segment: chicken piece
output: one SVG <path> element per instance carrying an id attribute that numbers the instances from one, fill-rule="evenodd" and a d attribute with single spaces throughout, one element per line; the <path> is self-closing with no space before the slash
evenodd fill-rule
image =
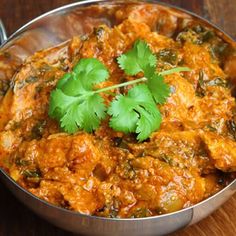
<path id="1" fill-rule="evenodd" d="M 222 171 L 229 172 L 231 172 L 236 171 L 236 142 L 228 138 L 222 137 L 212 132 L 201 132 L 201 136 L 209 152 L 209 156 L 212 160 L 213 161 L 216 168 Z"/>
<path id="2" fill-rule="evenodd" d="M 9 89 L 6 94 L 3 98 L 0 104 L 0 130 L 3 130 L 5 126 L 8 122 L 10 118 L 11 114 L 10 110 L 9 108 L 11 107 L 13 99 L 13 92 Z"/>
<path id="3" fill-rule="evenodd" d="M 226 75 L 217 63 L 213 63 L 212 60 L 210 53 L 207 49 L 199 45 L 194 44 L 192 43 L 186 42 L 183 47 L 183 59 L 185 63 L 185 65 L 192 69 L 193 70 L 188 73 L 188 80 L 196 87 L 199 80 L 199 74 L 203 71 L 205 75 L 207 80 L 212 80 L 216 78 L 217 77 L 224 79 L 225 79 Z"/>
<path id="4" fill-rule="evenodd" d="M 16 151 L 16 149 L 21 142 L 21 137 L 17 135 L 12 131 L 3 131 L 5 132 L 0 132 L 0 167 L 6 169 L 7 171 L 10 166 L 10 163 L 9 156 L 12 152 Z"/>
<path id="5" fill-rule="evenodd" d="M 128 5 L 124 8 L 117 10 L 115 14 L 116 19 L 119 23 L 127 18 L 131 20 L 135 20 L 139 22 L 142 22 L 146 24 L 154 31 L 156 31 L 161 34 L 167 36 L 172 36 L 175 32 L 178 26 L 178 18 L 185 18 L 185 20 L 191 18 L 186 14 L 179 14 L 175 11 L 171 11 L 171 9 L 166 10 L 160 6 L 156 6 L 152 4 L 145 4 L 140 3 L 139 5 L 135 4 L 130 4 Z"/>
<path id="6" fill-rule="evenodd" d="M 66 207 L 79 212 L 87 214 L 93 214 L 94 210 L 100 207 L 103 201 L 96 196 L 96 191 L 99 180 L 95 177 L 93 177 L 93 171 L 102 158 L 103 154 L 100 144 L 95 141 L 91 135 L 81 133 L 73 136 L 69 136 L 64 134 L 60 134 L 50 136 L 46 139 L 41 139 L 40 141 L 34 140 L 30 142 L 24 142 L 15 153 L 12 157 L 13 162 L 10 169 L 10 175 L 23 186 L 29 188 L 31 192 L 35 194 L 41 198 L 58 205 L 62 205 L 66 202 Z"/>
<path id="7" fill-rule="evenodd" d="M 10 53 L 6 51 L 4 51 L 4 52 L 0 50 L 0 100 L 2 99 L 8 90 L 10 85 L 10 80 L 14 74 L 14 73 L 21 63 L 21 60 L 16 57 Z"/>
<path id="8" fill-rule="evenodd" d="M 141 145 L 139 144 L 130 145 L 131 149 L 135 156 L 139 156 L 146 155 L 151 156 L 160 160 L 166 163 L 171 166 L 176 166 L 180 168 L 187 168 L 191 170 L 197 171 L 199 173 L 206 173 L 214 171 L 214 167 L 211 161 L 208 157 L 205 148 L 204 144 L 201 139 L 199 135 L 197 130 L 195 131 L 177 131 L 173 132 L 163 131 L 155 132 L 151 137 L 150 142 L 145 143 Z"/>
<path id="9" fill-rule="evenodd" d="M 214 88 L 214 92 L 201 98 L 197 99 L 196 100 L 195 104 L 190 108 L 187 117 L 186 115 L 186 120 L 187 120 L 191 121 L 196 124 L 195 128 L 204 128 L 204 126 L 210 125 L 214 127 L 219 128 L 220 123 L 224 122 L 228 120 L 232 119 L 233 110 L 235 109 L 235 99 L 231 96 L 230 91 L 230 90 L 223 88 Z M 188 126 L 189 121 L 184 125 L 189 128 L 192 126 Z M 218 132 L 221 133 L 220 128 Z"/>
<path id="10" fill-rule="evenodd" d="M 170 85 L 172 92 L 166 103 L 160 108 L 163 115 L 163 121 L 161 125 L 161 130 L 165 131 L 178 130 L 184 130 L 201 129 L 206 128 L 210 126 L 215 128 L 217 132 L 226 136 L 227 136 L 227 132 L 226 121 L 232 119 L 233 110 L 236 108 L 235 99 L 231 95 L 230 90 L 226 88 L 215 86 L 208 88 L 208 94 L 201 98 L 197 97 L 194 87 L 189 81 L 177 74 L 166 77 L 165 81 Z"/>
<path id="11" fill-rule="evenodd" d="M 75 172 L 82 178 L 88 177 L 91 173 L 101 158 L 102 155 L 99 143 L 97 143 L 91 135 L 81 133 L 74 136 L 69 136 L 65 134 L 59 134 L 50 136 L 46 139 L 36 140 L 31 141 L 22 143 L 18 150 L 14 155 L 16 157 L 20 157 L 24 160 L 27 161 L 39 169 L 42 175 L 43 176 L 55 168 L 67 166 L 71 170 L 69 171 Z"/>
<path id="12" fill-rule="evenodd" d="M 184 122 L 188 117 L 188 113 L 190 108 L 193 107 L 196 102 L 195 92 L 193 86 L 185 79 L 179 75 L 175 74 L 170 76 L 166 77 L 165 81 L 169 84 L 172 90 L 172 93 L 165 104 L 161 107 L 161 111 L 163 115 L 164 115 L 162 124 L 161 129 L 165 130 L 170 123 L 176 124 L 175 123 L 175 122 L 179 122 L 182 126 L 183 128 Z"/>
<path id="13" fill-rule="evenodd" d="M 47 30 L 42 30 L 38 29 L 33 31 L 22 34 L 21 37 L 15 38 L 13 41 L 15 42 L 7 43 L 4 48 L 0 49 L 0 100 L 6 92 L 9 87 L 11 79 L 14 77 L 15 72 L 19 70 L 26 59 L 30 56 L 37 51 L 54 46 L 54 45 L 59 43 L 54 34 L 50 34 Z"/>
<path id="14" fill-rule="evenodd" d="M 206 191 L 205 192 L 205 196 L 203 197 L 207 198 L 212 195 L 216 193 L 222 189 L 225 185 L 225 183 L 222 183 L 222 177 L 218 174 L 209 174 L 205 176 L 204 175 L 205 183 L 205 187 Z"/>
<path id="15" fill-rule="evenodd" d="M 205 193 L 205 182 L 204 178 L 201 178 L 197 172 L 171 166 L 164 162 L 147 155 L 142 157 L 133 157 L 129 162 L 120 160 L 117 165 L 116 171 L 111 175 L 107 181 L 100 186 L 99 191 L 104 193 L 105 201 L 105 209 L 98 212 L 95 214 L 101 216 L 106 216 L 110 215 L 122 217 L 142 217 L 172 212 L 173 211 L 182 209 L 183 207 L 191 205 L 202 200 Z M 138 213 L 141 209 L 145 210 L 143 214 L 139 215 Z"/>
<path id="16" fill-rule="evenodd" d="M 59 78 L 65 73 L 59 66 L 59 61 L 68 59 L 68 54 L 67 50 L 68 44 L 65 44 L 52 49 L 49 49 L 45 51 L 39 52 L 27 60 L 26 64 L 22 66 L 21 70 L 15 75 L 14 83 L 13 94 L 10 118 L 17 122 L 24 120 L 32 116 L 44 116 L 46 109 L 50 90 L 56 83 Z"/>
<path id="17" fill-rule="evenodd" d="M 98 196 L 97 195 L 96 191 L 92 191 L 88 190 L 82 186 L 78 185 L 79 184 L 64 183 L 56 181 L 44 180 L 40 182 L 40 187 L 36 189 L 30 189 L 31 192 L 37 196 L 56 205 L 75 211 L 85 214 L 91 215 L 92 214 L 103 205 L 103 198 Z"/>
<path id="18" fill-rule="evenodd" d="M 14 85 L 13 89 L 9 89 L 0 105 L 0 111 L 2 111 L 0 117 L 0 130 L 10 130 L 15 131 L 16 136 L 23 136 L 25 140 L 37 139 L 59 131 L 57 124 L 48 117 L 48 102 L 51 89 L 54 87 L 57 81 L 71 65 L 70 61 L 76 56 L 80 47 L 80 40 L 77 38 L 73 38 L 70 42 L 66 42 L 58 46 L 38 52 L 26 60 L 25 64 L 21 68 L 19 72 L 14 75 Z"/>

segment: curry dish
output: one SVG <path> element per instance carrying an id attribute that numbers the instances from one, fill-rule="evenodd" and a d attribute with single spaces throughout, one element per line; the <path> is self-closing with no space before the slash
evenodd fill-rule
<path id="1" fill-rule="evenodd" d="M 2 80 L 0 85 L 2 95 L 0 121 L 0 166 L 16 181 L 23 187 L 38 197 L 55 205 L 85 214 L 114 218 L 145 217 L 169 213 L 194 205 L 221 190 L 234 178 L 236 169 L 236 103 L 233 95 L 232 70 L 228 61 L 234 57 L 234 49 L 210 28 L 190 21 L 185 23 L 182 28 L 176 30 L 175 34 L 170 34 L 174 24 L 172 17 L 165 16 L 166 28 L 158 31 L 157 22 L 159 16 L 154 6 L 147 4 L 128 5 L 116 10 L 114 14 L 117 25 L 113 26 L 104 24 L 94 27 L 92 34 L 75 37 L 65 43 L 37 52 L 26 60 L 18 69 L 9 83 Z M 118 56 L 128 51 L 138 39 L 145 40 L 157 58 L 157 70 L 161 71 L 180 66 L 187 66 L 191 71 L 172 74 L 165 76 L 165 81 L 170 87 L 171 93 L 166 102 L 159 106 L 162 117 L 161 127 L 143 142 L 136 141 L 135 135 L 115 131 L 109 127 L 108 120 L 103 121 L 99 128 L 91 133 L 80 131 L 72 135 L 63 132 L 58 122 L 48 116 L 50 92 L 54 89 L 58 81 L 66 72 L 70 71 L 81 58 L 96 58 L 108 68 L 110 76 L 108 80 L 100 84 L 100 88 L 135 79 L 134 76 L 128 76 L 119 68 L 116 60 Z M 108 104 L 112 96 L 107 94 L 104 99 Z M 127 92 L 117 89 L 112 92 L 117 94 Z M 2 54 L 0 58 L 8 57 L 11 55 Z"/>

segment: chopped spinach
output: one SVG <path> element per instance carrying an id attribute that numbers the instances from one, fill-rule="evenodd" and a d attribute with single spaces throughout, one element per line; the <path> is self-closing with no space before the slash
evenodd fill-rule
<path id="1" fill-rule="evenodd" d="M 207 82 L 207 85 L 210 86 L 220 86 L 226 88 L 230 87 L 229 86 L 228 82 L 227 81 L 222 79 L 223 78 L 218 77 L 213 80 Z"/>
<path id="2" fill-rule="evenodd" d="M 40 93 L 42 91 L 43 87 L 40 85 L 38 86 L 36 86 L 35 89 L 36 93 Z"/>
<path id="3" fill-rule="evenodd" d="M 47 64 L 43 64 L 39 69 L 40 74 L 41 73 L 44 73 L 51 70 L 53 68 L 51 66 Z"/>
<path id="4" fill-rule="evenodd" d="M 83 34 L 85 35 L 80 36 L 81 41 L 85 41 L 88 40 L 89 36 L 87 34 Z"/>
<path id="5" fill-rule="evenodd" d="M 94 32 L 97 38 L 97 39 L 101 39 L 103 36 L 105 31 L 103 27 L 101 26 L 96 28 L 95 28 Z"/>
<path id="6" fill-rule="evenodd" d="M 137 208 L 135 212 L 131 215 L 131 218 L 138 218 L 147 217 L 152 215 L 149 209 L 145 208 Z"/>
<path id="7" fill-rule="evenodd" d="M 193 27 L 193 31 L 195 31 L 197 33 L 201 33 L 205 31 L 204 27 L 201 25 L 194 25 Z"/>
<path id="8" fill-rule="evenodd" d="M 210 48 L 210 52 L 212 57 L 215 58 L 223 58 L 229 54 L 230 54 L 230 48 L 229 44 L 221 41 L 217 42 L 215 42 Z"/>
<path id="9" fill-rule="evenodd" d="M 39 77 L 35 76 L 31 76 L 27 77 L 25 80 L 21 80 L 17 82 L 17 89 L 21 89 L 22 88 L 28 83 L 28 84 L 32 83 L 36 83 L 34 82 L 38 81 Z"/>
<path id="10" fill-rule="evenodd" d="M 203 33 L 202 36 L 202 42 L 207 42 L 211 39 L 215 37 L 215 33 L 212 31 L 207 31 Z"/>
<path id="11" fill-rule="evenodd" d="M 29 77 L 25 79 L 25 82 L 29 83 L 33 83 L 37 81 L 39 78 L 35 76 L 29 76 Z"/>
<path id="12" fill-rule="evenodd" d="M 209 86 L 218 86 L 226 88 L 230 87 L 229 86 L 229 82 L 219 77 L 216 77 L 216 78 L 212 80 L 207 79 L 204 79 L 204 72 L 205 71 L 201 70 L 199 72 L 199 77 L 196 89 L 196 95 L 200 97 L 204 97 L 206 93 L 206 87 Z"/>
<path id="13" fill-rule="evenodd" d="M 5 95 L 8 90 L 10 86 L 10 81 L 5 79 L 0 79 L 0 95 L 3 95 L 1 96 Z"/>
<path id="14" fill-rule="evenodd" d="M 203 70 L 200 70 L 199 72 L 199 76 L 197 85 L 195 93 L 196 93 L 196 96 L 200 97 L 204 97 L 205 95 L 205 85 L 204 78 L 204 74 Z"/>
<path id="15" fill-rule="evenodd" d="M 208 130 L 212 132 L 216 132 L 218 130 L 216 128 L 211 125 L 208 125 L 206 126 Z"/>
<path id="16" fill-rule="evenodd" d="M 46 125 L 46 121 L 44 120 L 40 120 L 42 121 L 37 121 L 39 122 L 35 124 L 35 127 L 34 125 L 31 131 L 31 138 L 34 139 L 38 139 L 42 138 L 43 132 Z"/>
<path id="17" fill-rule="evenodd" d="M 162 160 L 168 164 L 171 165 L 173 164 L 173 159 L 165 154 L 163 154 L 162 156 L 161 154 L 161 158 L 160 156 L 161 160 Z"/>
<path id="18" fill-rule="evenodd" d="M 195 33 L 192 29 L 188 29 L 181 32 L 177 35 L 176 40 L 178 42 L 184 43 L 185 42 L 191 42 L 191 43 L 199 45 L 203 43 L 202 41 L 196 32 Z"/>
<path id="19" fill-rule="evenodd" d="M 22 174 L 27 178 L 40 178 L 41 177 L 41 173 L 39 169 L 29 170 L 31 169 L 27 170 L 24 170 Z"/>
<path id="20" fill-rule="evenodd" d="M 226 123 L 229 133 L 232 135 L 235 140 L 236 140 L 236 122 L 233 120 L 228 120 Z"/>
<path id="21" fill-rule="evenodd" d="M 119 137 L 115 137 L 114 139 L 113 137 L 114 146 L 117 147 L 124 149 L 127 149 L 128 151 L 129 147 L 127 143 L 124 139 Z"/>
<path id="22" fill-rule="evenodd" d="M 167 49 L 163 49 L 161 50 L 156 54 L 157 58 L 158 59 L 164 61 L 162 62 L 166 62 L 170 64 L 175 65 L 177 64 L 177 52 L 175 50 L 166 48 Z"/>
<path id="23" fill-rule="evenodd" d="M 21 122 L 18 122 L 14 121 L 11 125 L 10 130 L 14 131 L 15 130 L 19 128 L 20 128 L 21 124 Z"/>
<path id="24" fill-rule="evenodd" d="M 216 36 L 214 31 L 200 25 L 196 25 L 194 26 L 186 27 L 184 30 L 177 35 L 176 40 L 180 42 L 191 42 L 191 43 L 200 45 L 206 42 L 208 42 Z"/>
<path id="25" fill-rule="evenodd" d="M 30 164 L 31 163 L 27 160 L 22 159 L 18 157 L 18 158 L 15 159 L 15 164 L 18 166 L 26 166 Z"/>
<path id="26" fill-rule="evenodd" d="M 131 164 L 130 161 L 127 161 L 122 163 L 121 164 L 120 166 L 121 168 L 119 171 L 120 178 L 121 177 L 125 179 L 130 179 L 130 180 L 134 179 L 136 175 L 136 171 L 135 170 Z"/>
<path id="27" fill-rule="evenodd" d="M 10 59 L 11 57 L 11 56 L 10 52 L 4 52 L 3 54 L 5 58 Z"/>

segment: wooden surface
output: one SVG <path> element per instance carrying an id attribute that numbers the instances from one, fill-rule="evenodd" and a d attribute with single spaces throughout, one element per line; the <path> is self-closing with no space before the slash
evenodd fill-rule
<path id="1" fill-rule="evenodd" d="M 27 209 L 0 183 L 0 236 L 70 236 L 71 234 L 57 228 L 36 216 Z M 162 2 L 170 3 L 192 11 L 210 20 L 219 26 L 236 39 L 236 0 L 162 0 Z M 51 9 L 75 1 L 67 0 L 0 0 L 0 17 L 3 21 L 9 34 L 13 32 L 28 21 L 41 14 Z M 173 236 L 236 236 L 236 194 L 224 206 L 206 219 L 195 225 L 172 235 Z"/>

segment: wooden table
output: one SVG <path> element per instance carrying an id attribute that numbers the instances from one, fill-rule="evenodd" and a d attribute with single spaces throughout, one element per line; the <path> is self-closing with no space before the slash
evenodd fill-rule
<path id="1" fill-rule="evenodd" d="M 1 184 L 0 189 L 0 236 L 58 236 L 71 235 L 71 234 L 57 228 L 36 216 L 25 207 Z M 39 15 L 51 9 L 75 1 L 67 0 L 0 0 L 0 17 L 5 24 L 8 33 L 10 34 L 30 20 Z M 210 20 L 219 26 L 236 39 L 236 0 L 162 0 L 162 2 L 171 3 L 194 12 Z M 236 222 L 235 218 L 236 214 L 236 194 L 224 206 L 206 219 L 195 225 L 172 235 L 173 236 L 225 236 L 236 236 Z"/>

